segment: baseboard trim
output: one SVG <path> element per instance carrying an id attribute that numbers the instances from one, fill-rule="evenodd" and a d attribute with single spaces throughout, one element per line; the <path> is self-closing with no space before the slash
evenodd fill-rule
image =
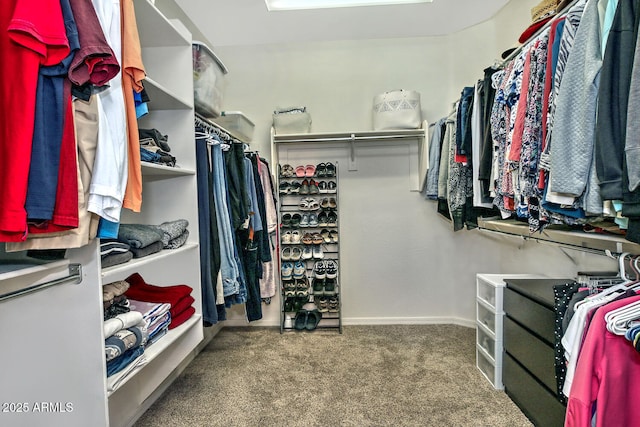
<path id="1" fill-rule="evenodd" d="M 412 325 L 435 324 L 453 324 L 471 328 L 475 328 L 475 321 L 467 319 L 455 317 L 384 317 L 366 318 L 343 318 L 343 325 L 396 325 L 401 324 Z M 265 321 L 261 321 L 255 324 L 249 323 L 243 319 L 233 319 L 222 322 L 225 327 L 270 326 L 279 327 L 279 320 Z"/>

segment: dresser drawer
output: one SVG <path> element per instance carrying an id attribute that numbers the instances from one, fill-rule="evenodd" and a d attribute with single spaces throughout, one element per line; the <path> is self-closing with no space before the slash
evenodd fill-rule
<path id="1" fill-rule="evenodd" d="M 546 343 L 525 329 L 506 316 L 504 323 L 504 349 L 508 353 L 522 365 L 536 378 L 546 386 L 555 394 L 557 387 L 555 378 L 554 349 Z"/>
<path id="2" fill-rule="evenodd" d="M 554 311 L 523 295 L 506 287 L 504 295 L 504 299 L 505 313 L 510 317 L 520 323 L 543 339 L 546 340 L 548 344 L 553 345 L 554 339 L 555 317 Z"/>
<path id="3" fill-rule="evenodd" d="M 505 354 L 503 368 L 503 381 L 506 393 L 522 411 L 536 426 L 543 427 L 560 427 L 564 425 L 565 412 L 565 408 L 546 388 L 542 386 L 523 368 L 508 354 Z"/>

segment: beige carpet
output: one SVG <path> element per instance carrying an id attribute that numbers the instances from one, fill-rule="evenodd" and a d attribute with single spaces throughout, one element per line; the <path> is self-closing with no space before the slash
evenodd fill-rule
<path id="1" fill-rule="evenodd" d="M 494 390 L 475 366 L 475 333 L 473 329 L 452 325 L 398 325 L 394 326 L 346 326 L 342 335 L 333 330 L 306 332 L 291 332 L 281 335 L 277 328 L 224 328 L 190 365 L 168 390 L 136 423 L 135 427 L 158 426 L 420 426 L 495 426 L 514 427 L 531 425 L 526 418 L 503 392 Z"/>

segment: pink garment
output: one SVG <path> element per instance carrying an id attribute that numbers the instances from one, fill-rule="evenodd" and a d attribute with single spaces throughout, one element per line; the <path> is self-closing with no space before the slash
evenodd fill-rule
<path id="1" fill-rule="evenodd" d="M 634 405 L 635 396 L 640 396 L 640 354 L 634 349 L 633 345 L 622 336 L 614 335 L 607 331 L 604 318 L 607 313 L 618 308 L 640 300 L 640 295 L 609 303 L 599 308 L 595 313 L 588 330 L 578 359 L 576 371 L 568 402 L 565 423 L 566 427 L 590 427 L 594 407 L 596 411 L 596 427 L 640 426 L 640 413 Z"/>
<path id="2" fill-rule="evenodd" d="M 526 57 L 524 67 L 521 90 L 519 99 L 510 149 L 508 155 L 508 160 L 512 162 L 520 162 L 525 120 L 529 95 L 529 91 L 531 64 L 531 51 L 537 47 L 533 46 L 526 54 Z"/>

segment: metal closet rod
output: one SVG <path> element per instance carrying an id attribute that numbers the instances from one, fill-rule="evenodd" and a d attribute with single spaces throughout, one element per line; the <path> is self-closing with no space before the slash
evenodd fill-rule
<path id="1" fill-rule="evenodd" d="M 398 139 L 407 139 L 424 138 L 425 136 L 424 134 L 414 135 L 406 135 L 398 134 L 396 135 L 365 136 L 359 136 L 353 135 L 349 137 L 336 137 L 302 138 L 291 139 L 281 140 L 277 141 L 277 134 L 275 137 L 277 143 L 286 143 L 309 142 L 335 142 L 346 141 L 369 140 Z"/>
<path id="2" fill-rule="evenodd" d="M 225 130 L 215 123 L 210 121 L 204 117 L 196 113 L 195 112 L 194 118 L 195 124 L 202 127 L 215 134 L 225 141 L 230 143 L 235 142 L 241 143 L 243 142 L 234 137 Z"/>
<path id="3" fill-rule="evenodd" d="M 0 302 L 13 298 L 21 296 L 38 291 L 57 285 L 72 282 L 75 284 L 81 283 L 82 279 L 82 264 L 69 264 L 69 275 L 64 277 L 28 287 L 0 295 Z"/>

